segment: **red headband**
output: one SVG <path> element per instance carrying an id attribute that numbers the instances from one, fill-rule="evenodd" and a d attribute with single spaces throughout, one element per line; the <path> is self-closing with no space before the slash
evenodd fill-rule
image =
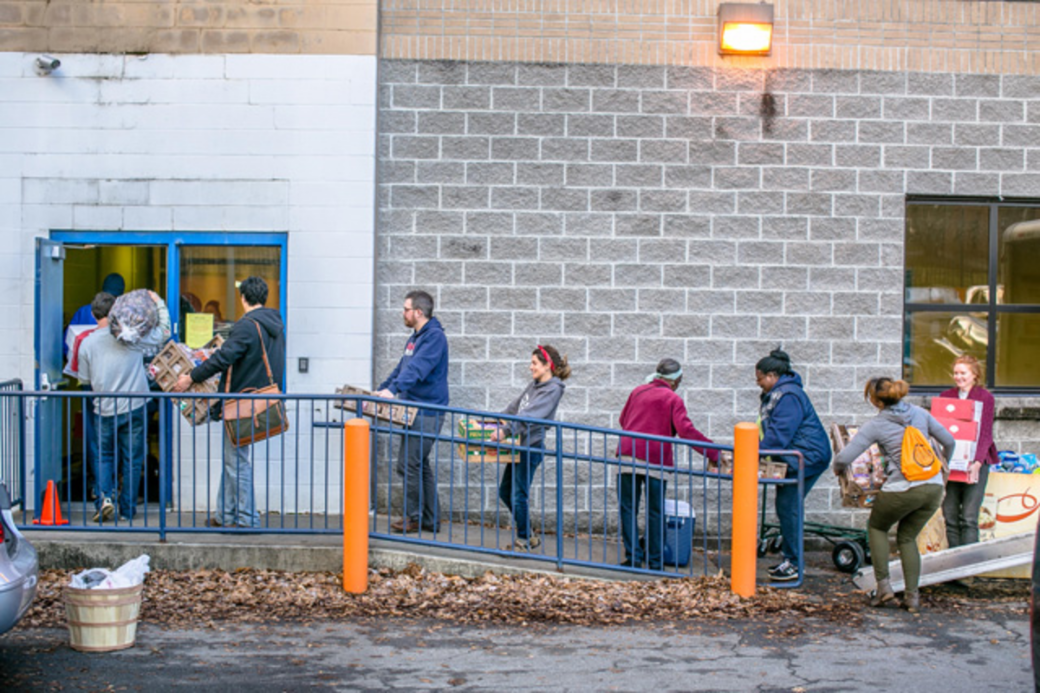
<path id="1" fill-rule="evenodd" d="M 553 361 L 547 351 L 542 345 L 538 345 L 537 347 L 540 351 L 543 356 L 550 366 L 551 370 L 555 370 L 555 366 Z"/>

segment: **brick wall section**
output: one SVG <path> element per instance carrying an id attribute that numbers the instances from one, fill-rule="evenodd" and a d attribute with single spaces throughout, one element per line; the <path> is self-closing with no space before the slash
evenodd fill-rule
<path id="1" fill-rule="evenodd" d="M 374 55 L 376 50 L 377 5 L 375 0 L 311 0 L 256 3 L 237 0 L 222 2 L 198 2 L 191 0 L 168 0 L 161 2 L 136 2 L 120 0 L 104 0 L 89 3 L 64 0 L 0 0 L 0 51 L 25 51 L 123 53 L 260 53 L 285 54 Z"/>
<path id="2" fill-rule="evenodd" d="M 1040 197 L 1040 78 L 862 71 L 752 71 L 681 67 L 382 61 L 375 370 L 384 375 L 398 358 L 405 338 L 398 305 L 412 286 L 430 289 L 450 339 L 452 404 L 497 410 L 520 391 L 529 376 L 525 365 L 534 344 L 549 342 L 569 354 L 574 370 L 559 415 L 569 421 L 612 426 L 629 392 L 665 355 L 683 360 L 686 373 L 683 390 L 694 423 L 712 436 L 730 440 L 734 422 L 755 419 L 758 401 L 752 365 L 780 342 L 790 352 L 825 423 L 862 419 L 873 411 L 862 402 L 862 383 L 872 374 L 898 374 L 901 362 L 903 237 L 905 194 Z M 808 501 L 818 518 L 838 511 L 837 490 L 825 486 Z"/>
<path id="3" fill-rule="evenodd" d="M 639 2 L 568 0 L 534 3 L 512 0 L 384 0 L 381 4 L 381 58 L 424 59 L 748 67 L 856 69 L 953 73 L 1040 74 L 1040 55 L 1030 48 L 1040 40 L 1040 3 L 951 0 L 879 0 L 872 2 L 801 0 L 775 1 L 774 48 L 770 58 L 720 57 L 717 53 L 717 0 L 650 0 Z"/>

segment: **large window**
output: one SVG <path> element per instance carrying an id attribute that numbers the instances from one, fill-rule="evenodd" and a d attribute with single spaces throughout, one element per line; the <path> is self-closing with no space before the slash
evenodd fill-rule
<path id="1" fill-rule="evenodd" d="M 1040 390 L 1040 204 L 953 201 L 911 201 L 907 207 L 905 252 L 904 377 L 915 386 L 947 387 L 952 385 L 952 361 L 961 354 L 974 354 L 985 367 L 985 385 L 991 389 L 1008 392 Z"/>

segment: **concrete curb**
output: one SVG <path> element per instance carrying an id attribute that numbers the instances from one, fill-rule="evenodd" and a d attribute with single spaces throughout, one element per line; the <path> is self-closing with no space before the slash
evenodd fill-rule
<path id="1" fill-rule="evenodd" d="M 207 569 L 235 570 L 241 568 L 295 572 L 342 572 L 342 552 L 338 537 L 296 537 L 297 544 L 286 544 L 284 536 L 231 537 L 210 534 L 181 541 L 160 542 L 149 538 L 111 540 L 111 535 L 83 533 L 26 532 L 38 552 L 40 569 L 77 570 L 92 567 L 114 568 L 144 553 L 150 556 L 152 569 L 184 571 Z M 538 560 L 510 558 L 435 547 L 409 547 L 397 542 L 371 540 L 369 554 L 369 567 L 400 570 L 413 563 L 428 571 L 467 577 L 477 577 L 489 572 L 505 575 L 538 574 L 562 578 L 603 579 L 641 579 L 634 576 L 613 574 L 609 571 L 566 567 L 566 572 L 558 572 L 553 564 Z"/>

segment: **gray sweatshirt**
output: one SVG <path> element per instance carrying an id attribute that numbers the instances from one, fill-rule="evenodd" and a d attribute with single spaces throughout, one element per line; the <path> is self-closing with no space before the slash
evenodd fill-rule
<path id="1" fill-rule="evenodd" d="M 900 492 L 925 484 L 944 484 L 943 474 L 938 474 L 930 479 L 912 482 L 906 480 L 901 471 L 901 457 L 902 441 L 906 426 L 911 425 L 940 443 L 944 459 L 948 460 L 954 451 L 955 439 L 930 413 L 920 407 L 903 402 L 882 409 L 877 416 L 862 427 L 845 448 L 834 457 L 834 470 L 840 473 L 873 444 L 877 443 L 884 457 L 887 479 L 881 489 L 886 492 Z"/>
<path id="2" fill-rule="evenodd" d="M 554 420 L 558 406 L 566 387 L 560 379 L 555 376 L 543 383 L 532 380 L 520 396 L 508 405 L 503 413 L 532 418 Z M 523 444 L 533 447 L 544 440 L 544 426 L 513 421 L 508 423 L 511 436 L 519 435 Z"/>

